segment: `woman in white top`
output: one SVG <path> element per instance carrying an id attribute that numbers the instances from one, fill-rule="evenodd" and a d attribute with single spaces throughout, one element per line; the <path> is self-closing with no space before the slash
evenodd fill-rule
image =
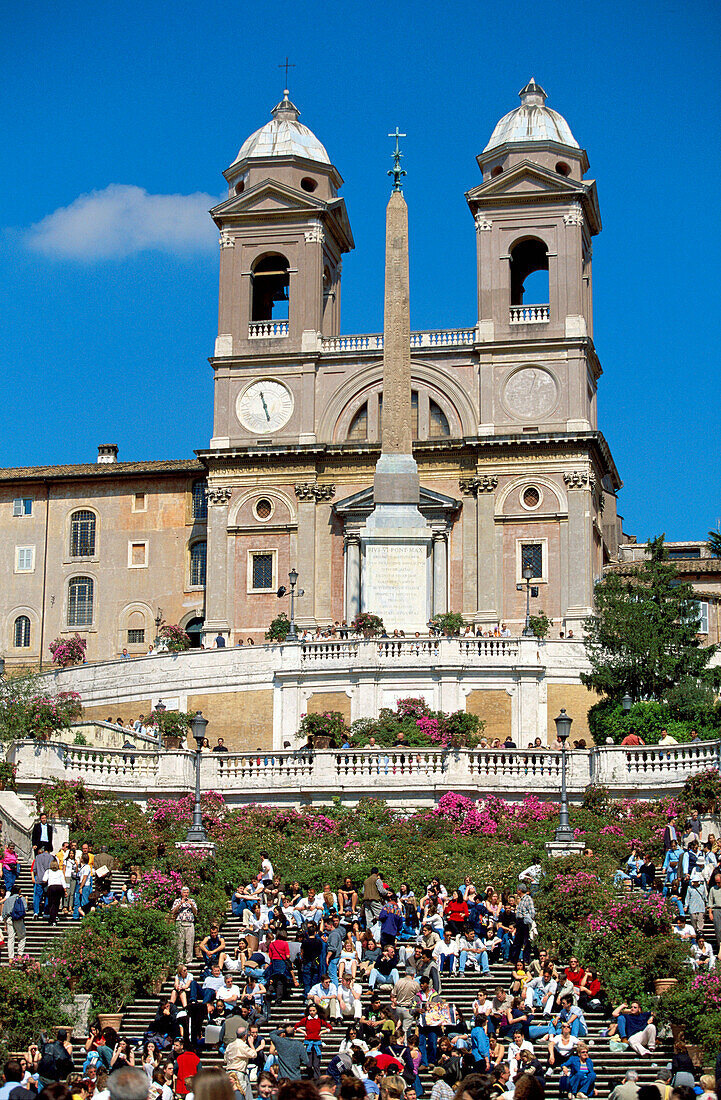
<path id="1" fill-rule="evenodd" d="M 47 899 L 47 906 L 49 925 L 58 924 L 58 913 L 66 892 L 67 886 L 65 877 L 59 866 L 58 859 L 53 859 L 48 869 L 43 876 Z"/>
<path id="2" fill-rule="evenodd" d="M 68 850 L 63 865 L 63 872 L 66 880 L 67 890 L 65 909 L 69 915 L 73 910 L 79 865 L 79 861 L 76 854 L 76 849 L 71 845 Z"/>

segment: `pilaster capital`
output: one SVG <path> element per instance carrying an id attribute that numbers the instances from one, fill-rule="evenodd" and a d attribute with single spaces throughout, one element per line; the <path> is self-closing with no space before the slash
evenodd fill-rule
<path id="1" fill-rule="evenodd" d="M 492 230 L 492 222 L 482 213 L 475 214 L 475 223 L 477 232 L 484 232 Z"/>
<path id="2" fill-rule="evenodd" d="M 344 531 L 344 542 L 345 546 L 354 545 L 360 546 L 360 535 L 358 531 Z"/>
<path id="3" fill-rule="evenodd" d="M 230 248 L 234 248 L 235 241 L 235 237 L 226 230 L 221 230 L 219 237 L 219 245 L 220 249 Z"/>
<path id="4" fill-rule="evenodd" d="M 584 219 L 583 212 L 580 203 L 574 203 L 567 214 L 563 218 L 564 224 L 567 226 L 578 226 L 583 225 Z"/>
<path id="5" fill-rule="evenodd" d="M 563 473 L 563 481 L 569 489 L 584 489 L 590 486 L 592 489 L 590 474 L 586 471 L 580 470 L 572 470 Z"/>
<path id="6" fill-rule="evenodd" d="M 495 475 L 480 475 L 480 476 L 461 478 L 459 480 L 459 489 L 465 495 L 469 495 L 476 496 L 480 493 L 491 493 L 496 490 L 498 483 L 498 477 Z"/>
<path id="7" fill-rule="evenodd" d="M 331 501 L 335 495 L 335 485 L 331 484 L 320 485 L 316 483 L 299 483 L 295 485 L 295 493 L 298 500 L 304 502 L 314 502 L 318 503 Z"/>
<path id="8" fill-rule="evenodd" d="M 227 505 L 232 495 L 232 490 L 228 487 L 214 487 L 207 490 L 207 500 L 209 505 L 214 506 L 223 506 Z"/>
<path id="9" fill-rule="evenodd" d="M 319 221 L 309 230 L 304 232 L 304 238 L 306 243 L 323 243 L 324 239 L 325 239 L 323 230 Z"/>

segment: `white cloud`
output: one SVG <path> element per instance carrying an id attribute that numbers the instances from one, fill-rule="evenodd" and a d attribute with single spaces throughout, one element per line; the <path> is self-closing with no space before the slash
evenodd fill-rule
<path id="1" fill-rule="evenodd" d="M 111 184 L 107 188 L 79 196 L 68 206 L 59 208 L 31 227 L 25 234 L 26 244 L 34 250 L 55 258 L 89 261 L 126 257 L 145 250 L 157 250 L 179 254 L 188 254 L 217 247 L 217 230 L 208 214 L 209 208 L 217 204 L 219 198 L 206 194 L 151 194 L 135 185 Z"/>

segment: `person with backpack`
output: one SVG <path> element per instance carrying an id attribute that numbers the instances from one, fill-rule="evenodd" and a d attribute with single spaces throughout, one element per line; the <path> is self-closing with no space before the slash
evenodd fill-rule
<path id="1" fill-rule="evenodd" d="M 26 928 L 25 924 L 26 906 L 22 894 L 14 889 L 6 895 L 3 903 L 2 916 L 7 932 L 8 959 L 11 960 L 18 956 L 24 955 L 26 942 Z"/>

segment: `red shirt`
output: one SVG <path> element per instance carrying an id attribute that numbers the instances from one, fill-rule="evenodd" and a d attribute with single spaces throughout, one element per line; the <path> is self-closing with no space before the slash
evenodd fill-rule
<path id="1" fill-rule="evenodd" d="M 585 970 L 582 968 L 576 971 L 571 970 L 570 968 L 566 968 L 564 972 L 567 978 L 574 986 L 579 987 L 585 975 Z"/>
<path id="2" fill-rule="evenodd" d="M 621 746 L 644 746 L 645 742 L 636 734 L 632 733 L 623 738 L 621 742 Z"/>
<path id="3" fill-rule="evenodd" d="M 284 940 L 276 940 L 278 939 L 272 941 L 268 948 L 268 953 L 271 960 L 288 960 L 290 956 L 289 943 Z"/>
<path id="4" fill-rule="evenodd" d="M 469 915 L 468 907 L 465 901 L 459 902 L 451 900 L 445 904 L 444 914 L 447 920 L 459 922 L 468 920 Z"/>
<path id="5" fill-rule="evenodd" d="M 187 1079 L 195 1076 L 200 1066 L 200 1060 L 197 1055 L 190 1051 L 185 1051 L 175 1060 L 178 1068 L 176 1085 L 175 1090 L 178 1094 L 185 1096 L 190 1090 L 187 1084 Z"/>
<path id="6" fill-rule="evenodd" d="M 322 1027 L 332 1031 L 332 1025 L 326 1022 L 319 1017 L 312 1018 L 306 1015 L 298 1022 L 297 1029 L 301 1028 L 305 1029 L 306 1039 L 312 1042 L 316 1042 L 320 1040 Z"/>
<path id="7" fill-rule="evenodd" d="M 399 1060 L 387 1054 L 379 1054 L 373 1058 L 381 1070 L 386 1071 L 390 1065 L 402 1072 L 405 1067 Z"/>

